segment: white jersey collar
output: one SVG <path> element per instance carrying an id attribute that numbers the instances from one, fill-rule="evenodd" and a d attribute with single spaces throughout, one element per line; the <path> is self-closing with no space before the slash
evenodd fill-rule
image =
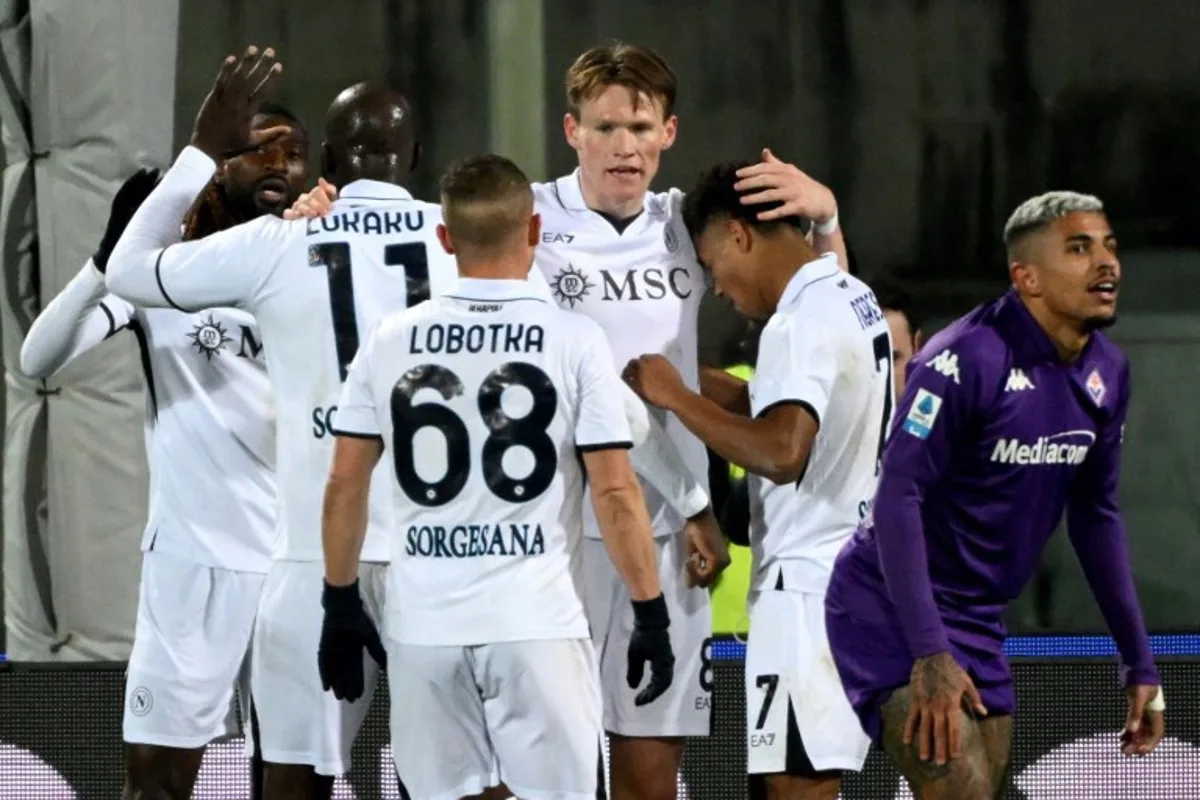
<path id="1" fill-rule="evenodd" d="M 376 200 L 383 201 L 412 200 L 413 198 L 409 191 L 398 185 L 374 180 L 362 179 L 347 184 L 340 190 L 338 199 L 355 200 Z"/>
<path id="2" fill-rule="evenodd" d="M 545 292 L 538 289 L 538 287 L 526 280 L 498 279 L 460 278 L 446 296 L 453 299 L 502 301 L 509 300 L 535 300 L 546 302 Z"/>
<path id="3" fill-rule="evenodd" d="M 805 288 L 819 281 L 833 277 L 842 272 L 835 252 L 829 252 L 822 255 L 817 259 L 801 266 L 789 281 L 782 294 L 777 310 L 794 307 L 798 301 Z"/>

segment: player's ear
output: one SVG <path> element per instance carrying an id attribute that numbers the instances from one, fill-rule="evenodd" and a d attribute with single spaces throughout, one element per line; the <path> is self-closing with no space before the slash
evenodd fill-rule
<path id="1" fill-rule="evenodd" d="M 665 140 L 662 149 L 666 150 L 672 147 L 676 139 L 678 128 L 678 119 L 676 115 L 671 115 L 665 121 Z"/>
<path id="2" fill-rule="evenodd" d="M 563 128 L 565 137 L 569 145 L 573 148 L 579 150 L 578 137 L 578 131 L 579 125 L 573 113 L 568 112 L 564 114 L 563 123 Z"/>
<path id="3" fill-rule="evenodd" d="M 539 243 L 541 230 L 541 218 L 539 214 L 535 213 L 531 215 L 528 232 L 528 242 L 529 246 L 534 247 Z"/>
<path id="4" fill-rule="evenodd" d="M 446 253 L 453 256 L 455 252 L 452 240 L 448 230 L 444 224 L 439 223 L 436 229 L 436 234 L 439 241 Z"/>

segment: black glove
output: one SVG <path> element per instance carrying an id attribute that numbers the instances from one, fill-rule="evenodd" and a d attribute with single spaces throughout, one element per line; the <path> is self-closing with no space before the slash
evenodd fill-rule
<path id="1" fill-rule="evenodd" d="M 110 213 L 103 236 L 92 258 L 94 264 L 101 273 L 105 273 L 109 257 L 134 214 L 158 183 L 160 175 L 159 170 L 141 168 L 124 182 L 114 195 L 110 208 Z"/>
<path id="2" fill-rule="evenodd" d="M 386 653 L 377 629 L 364 608 L 357 579 L 353 584 L 337 587 L 325 582 L 322 602 L 324 613 L 318 655 L 318 668 L 324 690 L 331 691 L 338 699 L 353 702 L 364 694 L 364 649 L 377 663 L 386 668 Z"/>
<path id="3" fill-rule="evenodd" d="M 646 705 L 661 696 L 672 684 L 675 659 L 669 636 L 669 615 L 664 596 L 660 595 L 652 600 L 632 602 L 635 622 L 629 645 L 627 681 L 630 689 L 637 689 L 642 681 L 646 663 L 650 664 L 650 679 L 647 685 L 635 698 L 635 705 L 640 706 Z"/>

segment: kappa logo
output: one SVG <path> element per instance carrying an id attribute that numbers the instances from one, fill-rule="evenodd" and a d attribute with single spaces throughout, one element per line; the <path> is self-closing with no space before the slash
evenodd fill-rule
<path id="1" fill-rule="evenodd" d="M 931 360 L 926 363 L 926 366 L 930 367 L 935 371 L 944 376 L 952 379 L 955 384 L 960 384 L 960 375 L 958 363 L 958 356 L 948 349 L 944 349 Z"/>
<path id="2" fill-rule="evenodd" d="M 585 273 L 569 264 L 559 271 L 550 282 L 550 288 L 560 303 L 566 302 L 572 308 L 585 297 L 594 286 L 589 280 Z"/>
<path id="3" fill-rule="evenodd" d="M 1004 389 L 1005 392 L 1016 392 L 1032 390 L 1036 387 L 1021 369 L 1014 368 L 1009 372 Z"/>
<path id="4" fill-rule="evenodd" d="M 189 336 L 198 352 L 211 361 L 213 355 L 218 354 L 225 344 L 232 341 L 223 325 L 210 314 L 207 318 L 195 326 Z"/>

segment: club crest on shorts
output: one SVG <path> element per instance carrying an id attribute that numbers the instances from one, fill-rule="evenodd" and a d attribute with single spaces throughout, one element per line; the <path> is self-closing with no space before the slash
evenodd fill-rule
<path id="1" fill-rule="evenodd" d="M 677 251 L 679 246 L 678 238 L 672 225 L 669 224 L 664 227 L 664 245 L 669 253 L 673 253 Z"/>
<path id="2" fill-rule="evenodd" d="M 1106 393 L 1106 387 L 1097 369 L 1093 369 L 1086 380 L 1086 387 L 1090 395 L 1098 407 L 1101 404 Z"/>
<path id="3" fill-rule="evenodd" d="M 137 717 L 144 717 L 150 713 L 154 704 L 152 693 L 145 686 L 137 686 L 130 694 L 129 701 L 130 713 Z"/>
<path id="4" fill-rule="evenodd" d="M 195 326 L 188 335 L 199 353 L 203 355 L 210 361 L 213 355 L 219 353 L 225 344 L 232 341 L 222 324 L 210 314 L 207 318 Z"/>
<path id="5" fill-rule="evenodd" d="M 567 264 L 550 280 L 550 287 L 560 304 L 566 302 L 570 308 L 574 308 L 575 304 L 582 301 L 593 287 L 585 273 L 574 268 L 571 264 Z"/>

